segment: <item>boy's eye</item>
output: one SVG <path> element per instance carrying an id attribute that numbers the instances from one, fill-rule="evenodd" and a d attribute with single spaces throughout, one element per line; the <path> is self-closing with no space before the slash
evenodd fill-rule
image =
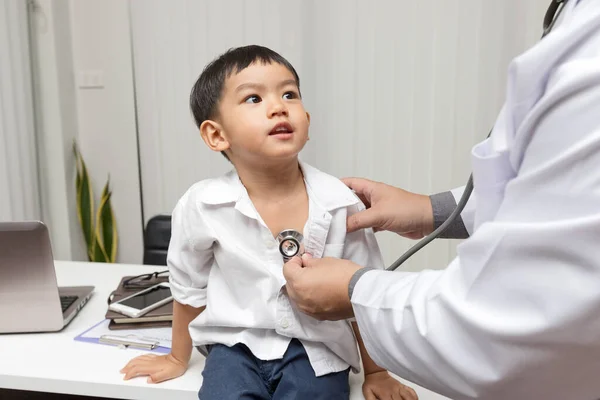
<path id="1" fill-rule="evenodd" d="M 258 103 L 262 100 L 261 99 L 259 96 L 255 95 L 253 95 L 246 97 L 247 98 L 243 101 L 246 103 Z"/>
<path id="2" fill-rule="evenodd" d="M 287 91 L 289 92 L 284 93 L 283 98 L 286 99 L 295 99 L 299 97 L 296 92 L 291 91 Z"/>

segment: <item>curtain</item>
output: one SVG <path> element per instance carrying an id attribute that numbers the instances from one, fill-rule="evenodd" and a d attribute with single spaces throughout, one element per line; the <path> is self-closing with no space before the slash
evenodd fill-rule
<path id="1" fill-rule="evenodd" d="M 40 205 L 36 155 L 32 86 L 28 24 L 28 2 L 20 0 L 0 0 L 0 221 L 31 219 L 40 219 Z"/>

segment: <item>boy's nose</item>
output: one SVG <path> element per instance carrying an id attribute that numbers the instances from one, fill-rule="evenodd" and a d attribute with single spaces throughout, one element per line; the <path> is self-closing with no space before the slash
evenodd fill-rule
<path id="1" fill-rule="evenodd" d="M 287 108 L 283 102 L 274 102 L 270 108 L 269 117 L 277 116 L 281 116 L 282 115 L 287 116 L 288 112 Z"/>

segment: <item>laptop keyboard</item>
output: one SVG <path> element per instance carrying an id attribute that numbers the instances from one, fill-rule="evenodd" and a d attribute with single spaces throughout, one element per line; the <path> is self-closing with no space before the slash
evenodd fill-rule
<path id="1" fill-rule="evenodd" d="M 78 296 L 61 296 L 60 298 L 62 310 L 62 312 L 65 312 L 68 308 L 70 306 L 77 300 Z"/>

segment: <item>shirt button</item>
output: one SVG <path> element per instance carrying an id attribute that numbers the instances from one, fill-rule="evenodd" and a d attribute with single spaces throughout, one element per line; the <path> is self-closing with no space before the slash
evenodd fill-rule
<path id="1" fill-rule="evenodd" d="M 280 323 L 281 327 L 285 329 L 287 329 L 290 325 L 290 324 L 287 318 L 283 318 Z"/>
<path id="2" fill-rule="evenodd" d="M 275 247 L 275 242 L 272 240 L 265 240 L 265 244 L 267 247 L 267 248 L 271 249 Z"/>

